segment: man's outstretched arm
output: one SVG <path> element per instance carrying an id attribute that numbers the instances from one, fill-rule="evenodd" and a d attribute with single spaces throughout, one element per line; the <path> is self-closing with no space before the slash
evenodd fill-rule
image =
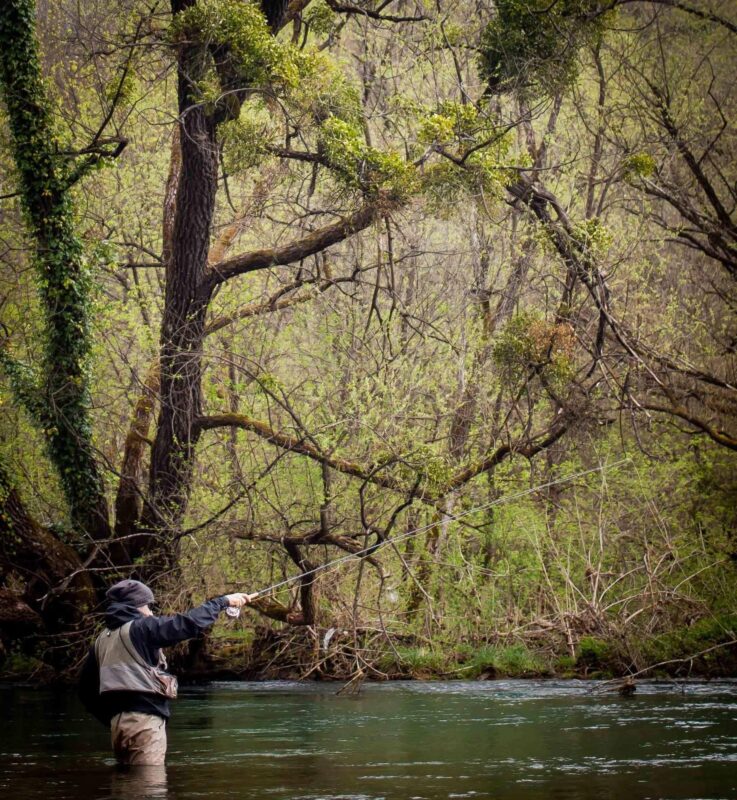
<path id="1" fill-rule="evenodd" d="M 146 616 L 136 621 L 131 630 L 131 638 L 140 651 L 139 643 L 158 648 L 175 644 L 198 636 L 214 623 L 222 610 L 228 606 L 239 607 L 247 604 L 255 596 L 241 593 L 216 597 L 189 611 L 168 616 Z"/>

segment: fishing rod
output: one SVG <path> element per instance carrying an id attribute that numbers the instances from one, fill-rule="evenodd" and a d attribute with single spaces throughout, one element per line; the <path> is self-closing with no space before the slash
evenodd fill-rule
<path id="1" fill-rule="evenodd" d="M 305 572 L 287 578 L 263 589 L 251 595 L 252 601 L 304 578 L 364 555 L 372 554 L 382 548 L 420 535 L 437 526 L 436 521 L 375 544 L 325 563 Z M 606 464 L 568 475 L 497 499 L 456 514 L 444 512 L 446 521 L 456 521 L 471 514 L 494 507 L 503 503 L 518 499 L 550 487 L 562 484 L 594 473 L 616 468 L 632 460 L 628 456 L 610 465 Z M 228 615 L 235 618 L 240 615 L 240 608 L 228 606 L 225 610 Z"/>

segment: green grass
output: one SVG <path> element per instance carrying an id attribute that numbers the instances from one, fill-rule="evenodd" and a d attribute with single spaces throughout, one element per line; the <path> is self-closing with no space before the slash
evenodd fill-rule
<path id="1" fill-rule="evenodd" d="M 419 675 L 426 677 L 445 674 L 453 667 L 447 654 L 424 646 L 417 647 L 406 647 L 396 648 L 401 660 L 397 665 L 394 654 L 388 654 L 391 662 L 395 664 L 402 672 L 408 673 L 414 676 Z"/>
<path id="2" fill-rule="evenodd" d="M 521 677 L 544 674 L 550 670 L 542 657 L 521 644 L 505 646 L 486 646 L 472 651 L 463 666 L 463 677 L 476 678 L 485 675 L 492 677 Z"/>

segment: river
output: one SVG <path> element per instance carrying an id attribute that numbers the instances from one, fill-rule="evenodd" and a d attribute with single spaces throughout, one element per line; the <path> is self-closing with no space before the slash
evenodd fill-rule
<path id="1" fill-rule="evenodd" d="M 737 681 L 679 684 L 642 682 L 633 697 L 601 692 L 602 686 L 591 681 L 518 681 L 364 684 L 358 696 L 336 696 L 338 685 L 314 683 L 218 683 L 183 689 L 169 726 L 169 752 L 166 768 L 119 771 L 109 753 L 107 730 L 84 713 L 73 692 L 1 686 L 2 712 L 0 731 L 0 797 L 54 800 L 183 800 L 233 798 L 268 800 L 436 800 L 454 798 L 517 800 L 608 798 L 619 800 L 731 800 L 737 797 Z"/>

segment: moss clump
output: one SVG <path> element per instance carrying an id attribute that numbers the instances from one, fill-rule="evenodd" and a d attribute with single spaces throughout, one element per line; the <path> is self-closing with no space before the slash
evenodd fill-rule
<path id="1" fill-rule="evenodd" d="M 578 671 L 589 677 L 606 677 L 609 673 L 609 667 L 614 654 L 611 643 L 593 636 L 583 636 L 579 642 L 576 663 Z"/>
<path id="2" fill-rule="evenodd" d="M 737 670 L 737 624 L 737 614 L 720 614 L 698 620 L 691 624 L 648 639 L 642 645 L 643 660 L 649 664 L 672 663 L 665 665 L 669 671 L 692 670 L 706 672 L 711 676 L 725 676 L 734 674 Z"/>

